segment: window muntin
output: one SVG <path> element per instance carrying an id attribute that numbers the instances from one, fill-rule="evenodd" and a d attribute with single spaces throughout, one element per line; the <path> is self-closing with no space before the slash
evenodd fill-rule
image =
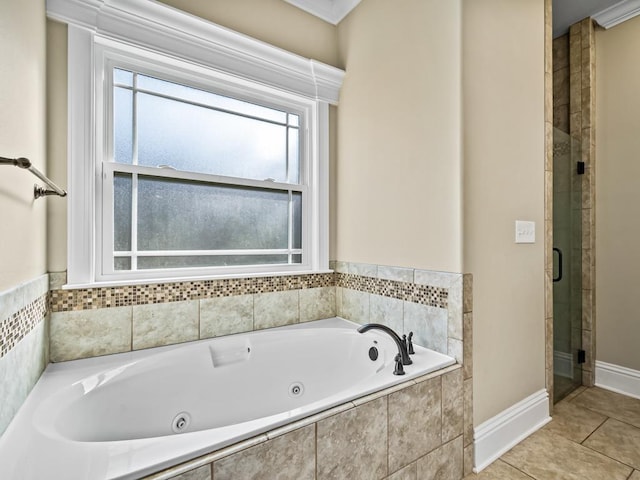
<path id="1" fill-rule="evenodd" d="M 303 246 L 307 186 L 303 182 L 304 165 L 301 160 L 304 138 L 302 132 L 304 112 L 290 107 L 274 108 L 158 78 L 160 76 L 115 67 L 112 71 L 112 112 L 111 155 L 106 156 L 104 164 L 104 205 L 113 207 L 105 212 L 103 272 L 111 275 L 153 270 L 158 273 L 189 269 L 224 269 L 251 266 L 301 266 L 305 261 Z"/>

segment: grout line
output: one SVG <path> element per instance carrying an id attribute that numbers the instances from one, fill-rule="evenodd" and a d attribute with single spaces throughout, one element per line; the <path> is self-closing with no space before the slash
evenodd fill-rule
<path id="1" fill-rule="evenodd" d="M 583 440 L 579 444 L 588 448 L 590 448 L 586 445 L 584 445 L 584 441 L 585 442 L 611 418 L 611 417 L 606 416 L 606 418 Z"/>
<path id="2" fill-rule="evenodd" d="M 497 461 L 501 461 L 507 465 L 515 469 L 528 477 L 534 479 L 532 480 L 537 480 L 536 478 L 522 470 L 518 467 L 510 463 L 506 460 L 501 457 L 497 459 Z"/>

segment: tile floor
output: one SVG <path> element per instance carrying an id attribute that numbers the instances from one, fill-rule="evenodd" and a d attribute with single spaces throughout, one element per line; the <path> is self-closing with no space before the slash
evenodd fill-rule
<path id="1" fill-rule="evenodd" d="M 466 480 L 640 480 L 640 400 L 598 388 L 581 387 L 555 406 L 552 421 L 508 452 L 480 473 L 467 476 Z"/>

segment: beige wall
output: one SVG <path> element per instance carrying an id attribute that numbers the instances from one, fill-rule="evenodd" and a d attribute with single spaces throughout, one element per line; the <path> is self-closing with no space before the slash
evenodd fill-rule
<path id="1" fill-rule="evenodd" d="M 66 189 L 67 181 L 67 70 L 67 25 L 52 21 L 47 21 L 47 120 L 47 153 L 49 161 L 48 168 L 51 178 L 55 178 L 57 184 Z M 67 198 L 63 201 L 50 201 L 47 213 L 47 268 L 49 272 L 60 272 L 66 270 L 67 248 L 66 242 L 67 222 Z"/>
<path id="2" fill-rule="evenodd" d="M 640 351 L 637 346 L 640 335 L 640 314 L 637 301 L 639 294 L 638 272 L 640 268 L 640 250 L 637 245 L 640 234 L 640 134 L 640 65 L 637 58 L 640 48 L 640 16 L 607 30 L 598 30 L 596 36 L 596 201 L 596 270 L 597 360 L 633 369 L 640 370 Z"/>
<path id="3" fill-rule="evenodd" d="M 0 1 L 0 156 L 12 158 L 27 156 L 39 170 L 46 171 L 45 130 L 45 25 L 44 2 L 40 0 Z M 12 166 L 0 166 L 0 221 L 2 238 L 0 252 L 0 292 L 43 274 L 46 269 L 46 203 L 58 200 L 52 199 L 34 201 L 33 186 L 37 179 L 30 173 Z"/>
<path id="4" fill-rule="evenodd" d="M 474 278 L 474 340 L 474 422 L 476 426 L 538 390 L 545 388 L 544 277 L 544 0 L 464 0 L 463 44 L 464 178 L 464 271 L 472 273 Z M 536 221 L 536 244 L 514 244 L 514 223 L 517 219 Z"/>
<path id="5" fill-rule="evenodd" d="M 338 162 L 336 171 L 337 233 L 335 256 L 337 260 L 457 272 L 461 272 L 461 110 L 460 76 L 461 0 L 405 0 L 398 2 L 383 0 L 365 0 L 338 26 L 340 66 L 348 71 L 342 88 L 338 116 Z"/>

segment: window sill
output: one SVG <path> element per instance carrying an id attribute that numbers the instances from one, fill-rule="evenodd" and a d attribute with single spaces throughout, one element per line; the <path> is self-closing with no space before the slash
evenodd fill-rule
<path id="1" fill-rule="evenodd" d="M 230 279 L 245 279 L 271 277 L 293 276 L 334 273 L 334 270 L 328 269 L 322 269 L 318 270 L 307 270 L 284 272 L 264 272 L 252 274 L 233 274 L 215 275 L 151 279 L 141 279 L 102 281 L 80 284 L 66 284 L 62 286 L 62 290 L 66 290 L 96 288 L 103 288 L 127 286 L 138 285 L 147 285 L 188 282 L 197 281 L 210 281 Z"/>

